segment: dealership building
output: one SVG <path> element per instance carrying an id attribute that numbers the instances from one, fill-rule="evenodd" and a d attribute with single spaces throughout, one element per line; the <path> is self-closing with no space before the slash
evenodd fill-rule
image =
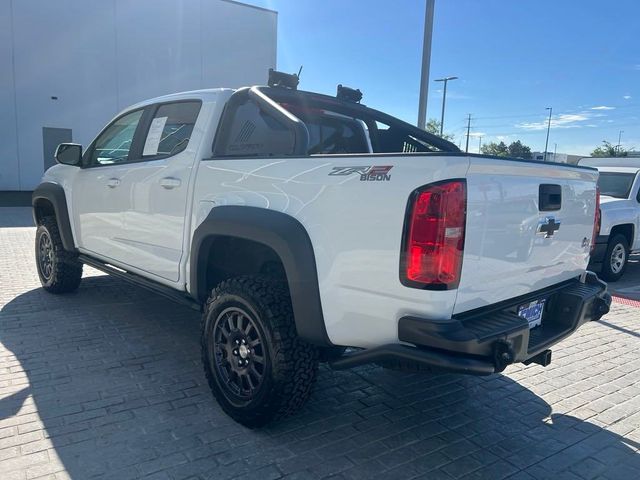
<path id="1" fill-rule="evenodd" d="M 276 66 L 277 12 L 228 0 L 66 0 L 61 2 L 48 0 L 0 0 L 0 143 L 0 192 L 34 190 L 46 169 L 55 163 L 53 156 L 57 144 L 72 141 L 87 146 L 103 126 L 122 109 L 141 100 L 173 92 L 216 87 L 235 87 L 266 83 L 268 68 Z"/>

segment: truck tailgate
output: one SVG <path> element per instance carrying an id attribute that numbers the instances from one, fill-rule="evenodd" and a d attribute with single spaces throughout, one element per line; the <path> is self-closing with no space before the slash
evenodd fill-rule
<path id="1" fill-rule="evenodd" d="M 529 293 L 580 275 L 587 266 L 594 221 L 597 171 L 569 166 L 481 157 L 473 157 L 467 175 L 467 212 L 464 257 L 454 312 L 459 313 L 488 305 Z"/>

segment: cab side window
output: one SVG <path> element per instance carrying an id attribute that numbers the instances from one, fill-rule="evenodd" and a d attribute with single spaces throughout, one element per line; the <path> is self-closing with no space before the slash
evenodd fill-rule
<path id="1" fill-rule="evenodd" d="M 143 114 L 143 108 L 129 113 L 117 119 L 102 132 L 95 142 L 89 160 L 89 166 L 108 165 L 123 163 L 127 161 L 133 141 L 136 130 Z"/>
<path id="2" fill-rule="evenodd" d="M 165 157 L 174 155 L 184 150 L 187 146 L 195 125 L 202 102 L 196 101 L 163 104 L 158 107 L 151 121 L 145 140 L 142 154 L 143 158 L 148 160 L 148 157 Z"/>

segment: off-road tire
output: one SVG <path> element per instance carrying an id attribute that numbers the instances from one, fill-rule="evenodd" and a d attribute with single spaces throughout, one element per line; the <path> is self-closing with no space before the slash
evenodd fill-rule
<path id="1" fill-rule="evenodd" d="M 47 216 L 42 219 L 37 228 L 35 240 L 35 252 L 38 275 L 43 288 L 50 293 L 59 294 L 72 292 L 76 290 L 80 284 L 82 276 L 83 267 L 82 263 L 78 261 L 76 253 L 66 251 L 63 246 L 55 217 Z M 46 260 L 44 258 L 44 248 L 46 252 Z"/>
<path id="2" fill-rule="evenodd" d="M 250 428 L 257 428 L 269 422 L 292 414 L 301 408 L 308 398 L 316 379 L 318 364 L 318 353 L 317 348 L 301 340 L 297 335 L 289 294 L 285 284 L 263 276 L 243 276 L 221 282 L 212 292 L 204 308 L 201 341 L 204 370 L 213 394 L 224 411 L 236 421 Z M 238 383 L 239 374 L 229 373 L 232 363 L 224 361 L 229 357 L 233 361 L 247 361 L 237 357 L 230 357 L 227 343 L 237 342 L 224 341 L 224 345 L 216 339 L 226 338 L 226 335 L 216 337 L 221 329 L 231 330 L 222 315 L 233 315 L 235 310 L 240 310 L 250 316 L 256 330 L 262 338 L 262 346 L 248 352 L 247 359 L 258 351 L 264 361 L 263 374 L 256 391 L 247 393 L 247 398 L 239 399 L 229 385 L 234 381 Z M 250 327 L 242 327 L 245 317 L 234 321 L 242 326 L 230 331 L 240 333 L 246 330 L 255 333 Z M 239 355 L 235 348 L 232 355 Z"/>
<path id="3" fill-rule="evenodd" d="M 628 242 L 625 236 L 620 234 L 616 234 L 611 238 L 609 240 L 604 258 L 602 264 L 601 277 L 608 282 L 614 282 L 620 279 L 625 272 L 629 255 L 629 247 Z M 622 265 L 617 271 L 613 266 L 614 261 L 613 256 L 619 256 L 622 251 L 624 260 Z"/>

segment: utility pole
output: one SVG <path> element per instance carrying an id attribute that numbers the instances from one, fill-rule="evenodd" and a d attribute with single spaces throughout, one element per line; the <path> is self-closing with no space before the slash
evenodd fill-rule
<path id="1" fill-rule="evenodd" d="M 470 128 L 471 120 L 471 114 L 468 114 L 467 135 L 466 133 L 466 145 L 465 152 L 468 153 L 469 145 Z"/>
<path id="2" fill-rule="evenodd" d="M 423 43 L 422 60 L 421 76 L 418 118 L 417 126 L 421 129 L 425 129 L 426 123 L 428 88 L 431 51 L 432 47 L 432 41 L 433 21 L 435 4 L 435 0 L 426 0 L 425 22 Z"/>
<path id="3" fill-rule="evenodd" d="M 479 139 L 479 143 L 478 152 L 480 155 L 481 151 L 482 141 L 482 137 L 480 134 Z"/>
<path id="4" fill-rule="evenodd" d="M 548 125 L 546 139 L 544 155 L 544 160 L 546 163 L 547 157 L 548 142 L 549 138 L 550 128 L 552 113 L 552 107 L 546 107 L 546 110 L 549 110 Z"/>
<path id="5" fill-rule="evenodd" d="M 558 143 L 554 143 L 554 157 L 553 159 L 555 163 L 556 160 L 557 144 Z"/>
<path id="6" fill-rule="evenodd" d="M 443 132 L 444 120 L 445 110 L 445 106 L 447 89 L 447 85 L 448 81 L 458 79 L 458 77 L 454 76 L 449 76 L 451 77 L 446 77 L 434 80 L 436 82 L 444 82 L 443 93 L 442 109 L 441 113 L 440 130 L 440 135 L 442 138 Z"/>
<path id="7" fill-rule="evenodd" d="M 622 130 L 620 130 L 619 133 L 618 143 L 616 147 L 616 154 L 618 154 L 621 146 L 621 141 L 622 133 L 624 133 L 624 131 Z"/>

